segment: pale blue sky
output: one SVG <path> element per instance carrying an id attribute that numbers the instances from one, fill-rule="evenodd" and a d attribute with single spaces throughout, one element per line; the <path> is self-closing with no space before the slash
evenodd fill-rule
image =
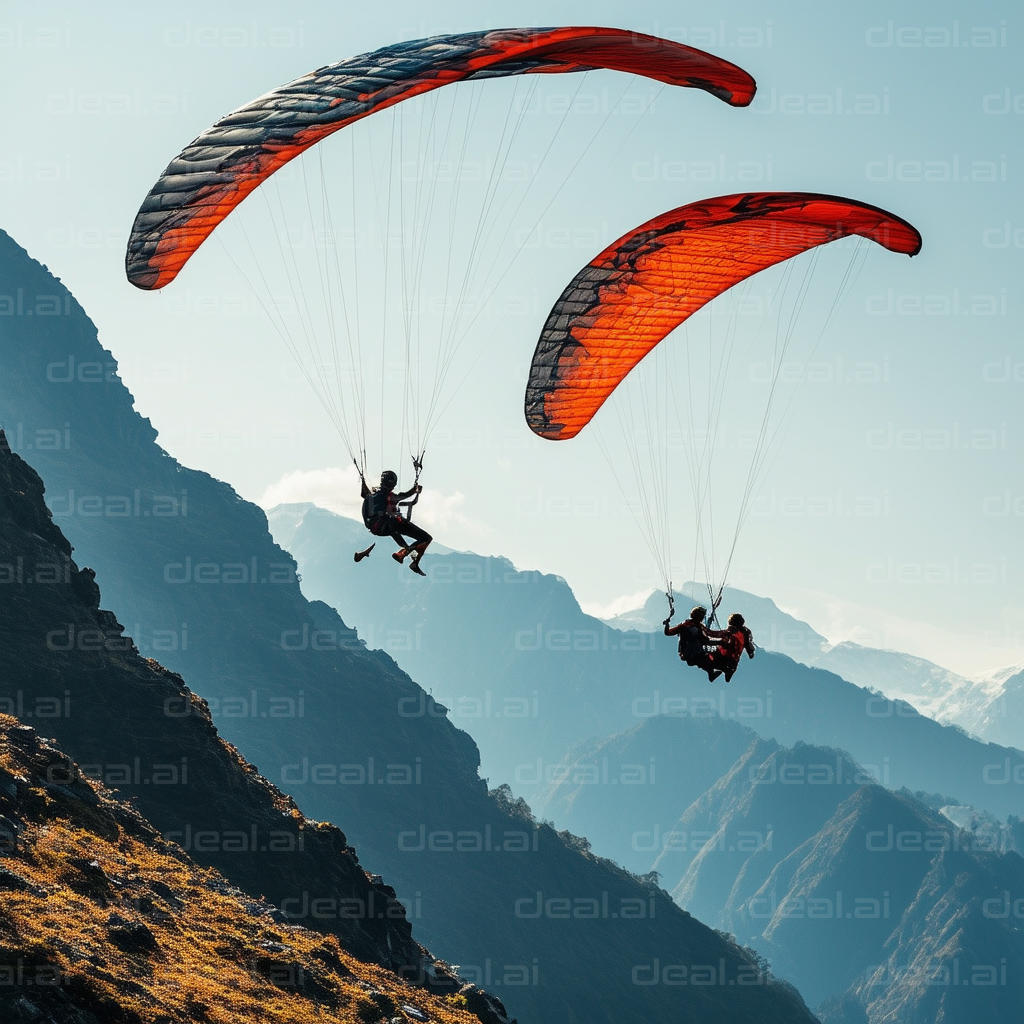
<path id="1" fill-rule="evenodd" d="M 693 90 L 664 90 L 640 120 L 628 110 L 616 114 L 547 210 L 547 192 L 528 201 L 496 253 L 503 261 L 519 239 L 530 243 L 500 285 L 507 316 L 484 316 L 460 352 L 471 374 L 440 422 L 425 481 L 439 539 L 563 575 L 588 608 L 658 585 L 652 561 L 593 437 L 555 446 L 532 438 L 521 419 L 523 376 L 544 316 L 566 281 L 605 243 L 666 208 L 742 188 L 741 178 L 762 175 L 758 188 L 836 193 L 874 203 L 909 219 L 924 234 L 924 251 L 912 261 L 874 249 L 819 348 L 801 361 L 850 254 L 823 253 L 813 280 L 806 337 L 795 341 L 787 377 L 798 380 L 792 417 L 738 546 L 731 583 L 772 597 L 829 636 L 900 647 L 972 674 L 1024 661 L 1024 475 L 1020 471 L 1024 421 L 1024 307 L 1017 284 L 1024 261 L 1024 69 L 1024 19 L 1013 3 L 742 4 L 490 3 L 443 3 L 337 4 L 109 3 L 90 11 L 78 3 L 6 3 L 0 16 L 0 224 L 66 282 L 90 313 L 138 402 L 175 458 L 227 480 L 250 500 L 314 497 L 344 508 L 344 449 L 271 326 L 237 277 L 220 243 L 208 245 L 164 294 L 140 294 L 123 277 L 124 246 L 136 208 L 163 166 L 184 144 L 228 110 L 310 69 L 402 39 L 490 26 L 604 24 L 665 35 L 736 60 L 759 81 L 753 107 L 737 111 Z M 496 124 L 515 97 L 531 99 L 515 158 L 531 164 L 552 132 L 559 137 L 545 167 L 561 182 L 623 88 L 637 111 L 653 98 L 648 85 L 610 72 L 484 93 L 482 127 L 467 142 L 486 161 Z M 728 440 L 763 399 L 767 351 L 752 340 L 737 362 L 716 463 L 717 519 L 731 528 L 734 481 L 747 467 Z M 690 566 L 692 519 L 684 489 L 673 506 L 673 558 L 679 578 Z M 369 322 L 384 299 L 368 252 L 360 296 Z M 385 152 L 366 128 L 356 153 Z M 610 414 L 601 430 L 613 449 L 618 420 Z M 411 105 L 403 123 L 410 141 L 420 115 Z M 259 245 L 260 221 L 255 209 L 246 224 Z M 373 206 L 360 195 L 359 215 L 372 224 Z"/>

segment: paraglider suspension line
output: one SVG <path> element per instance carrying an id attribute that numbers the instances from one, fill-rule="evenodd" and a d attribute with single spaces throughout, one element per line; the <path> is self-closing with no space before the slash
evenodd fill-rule
<path id="1" fill-rule="evenodd" d="M 414 487 L 418 487 L 423 467 L 423 460 L 425 456 L 425 450 L 418 456 L 412 455 L 412 461 L 415 473 L 414 482 Z M 407 520 L 412 523 L 412 509 L 419 499 L 419 493 L 416 493 L 409 501 L 401 503 L 407 508 Z"/>
<path id="2" fill-rule="evenodd" d="M 709 626 L 714 627 L 720 625 L 717 615 L 717 610 L 723 600 L 724 583 L 719 588 L 717 596 L 715 594 L 713 589 L 710 584 L 708 585 L 709 597 L 711 601 L 711 609 L 708 621 Z"/>

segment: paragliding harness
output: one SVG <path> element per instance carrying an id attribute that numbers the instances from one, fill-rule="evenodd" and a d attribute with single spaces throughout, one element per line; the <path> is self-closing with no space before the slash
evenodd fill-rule
<path id="1" fill-rule="evenodd" d="M 401 517 L 393 515 L 389 511 L 391 504 L 390 495 L 378 490 L 374 490 L 363 500 L 362 513 L 364 524 L 371 534 L 378 536 L 386 536 L 401 525 Z"/>
<path id="2" fill-rule="evenodd" d="M 681 660 L 690 665 L 698 664 L 696 659 L 703 655 L 704 650 L 702 633 L 698 633 L 690 628 L 679 633 L 678 653 Z M 675 612 L 674 593 L 670 582 L 666 594 L 669 606 L 669 613 L 663 623 L 667 631 Z"/>
<path id="3" fill-rule="evenodd" d="M 392 502 L 392 493 L 385 493 L 379 488 L 371 491 L 363 500 L 361 512 L 364 524 L 373 536 L 387 536 L 401 529 L 403 523 L 412 521 L 412 508 L 418 501 L 420 493 L 415 493 L 408 501 Z M 415 472 L 414 490 L 418 488 L 425 452 L 412 459 Z M 396 511 L 400 507 L 408 510 L 405 518 Z M 362 479 L 362 472 L 357 461 L 356 466 Z"/>

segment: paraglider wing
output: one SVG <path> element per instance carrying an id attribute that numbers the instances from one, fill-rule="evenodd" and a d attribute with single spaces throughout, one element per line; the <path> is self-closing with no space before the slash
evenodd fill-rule
<path id="1" fill-rule="evenodd" d="M 328 135 L 360 119 L 403 100 L 454 82 L 524 74 L 575 72 L 603 68 L 641 75 L 667 84 L 700 88 L 737 107 L 749 104 L 756 88 L 753 79 L 739 67 L 699 50 L 659 38 L 609 28 L 569 27 L 549 29 L 510 29 L 442 36 L 397 44 L 320 69 L 272 91 L 225 116 L 183 150 L 166 168 L 141 206 L 133 226 L 126 256 L 126 273 L 131 283 L 142 289 L 156 289 L 168 284 L 216 226 L 253 190 L 280 167 Z"/>
<path id="2" fill-rule="evenodd" d="M 725 290 L 758 272 L 819 245 L 850 235 L 865 236 L 890 250 L 912 256 L 921 249 L 921 236 L 909 223 L 878 208 L 839 197 L 806 193 L 751 193 L 712 198 L 674 209 L 638 227 L 603 251 L 575 276 L 549 314 L 534 354 L 527 385 L 525 411 L 528 425 L 540 436 L 557 441 L 575 437 L 637 363 L 683 321 Z"/>

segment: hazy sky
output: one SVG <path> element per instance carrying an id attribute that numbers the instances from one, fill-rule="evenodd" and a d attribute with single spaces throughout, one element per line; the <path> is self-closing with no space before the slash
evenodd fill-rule
<path id="1" fill-rule="evenodd" d="M 782 365 L 776 411 L 789 410 L 737 545 L 730 583 L 771 597 L 830 637 L 903 648 L 972 675 L 1024 660 L 1023 301 L 1017 284 L 1024 261 L 1024 18 L 1011 3 L 808 4 L 550 3 L 230 4 L 5 3 L 0 14 L 0 224 L 73 289 L 121 365 L 121 374 L 170 453 L 263 504 L 304 499 L 351 511 L 353 476 L 344 445 L 236 264 L 274 308 L 290 310 L 286 258 L 306 282 L 315 274 L 317 217 L 303 221 L 308 186 L 329 192 L 339 230 L 353 240 L 339 265 L 360 315 L 370 465 L 395 461 L 403 409 L 400 357 L 407 325 L 428 359 L 441 318 L 462 331 L 443 411 L 428 449 L 424 515 L 445 545 L 492 553 L 566 577 L 587 609 L 606 610 L 661 583 L 627 502 L 636 487 L 623 428 L 626 395 L 598 421 L 611 468 L 593 431 L 560 445 L 534 439 L 522 419 L 524 375 L 546 313 L 572 275 L 605 244 L 657 213 L 705 197 L 749 189 L 821 191 L 861 199 L 900 214 L 921 230 L 925 248 L 913 261 L 867 245 L 863 265 L 822 337 L 818 334 L 854 251 L 837 245 L 820 253 Z M 483 27 L 607 24 L 686 41 L 743 65 L 760 86 L 752 107 L 737 111 L 698 91 L 663 89 L 610 72 L 475 85 L 346 130 L 314 162 L 293 170 L 266 200 L 255 195 L 162 294 L 142 294 L 125 281 L 122 255 L 136 209 L 167 160 L 223 113 L 311 69 L 400 40 Z M 785 276 L 775 271 L 669 342 L 647 394 L 672 378 L 683 419 L 663 455 L 670 500 L 671 562 L 677 582 L 693 573 L 694 523 L 685 445 L 719 424 L 711 460 L 717 568 L 729 543 L 750 458 L 742 439 L 764 410 Z M 717 421 L 707 416 L 707 381 L 729 351 L 729 386 Z M 502 158 L 502 125 L 520 125 Z M 288 220 L 285 248 L 280 243 L 271 216 Z M 342 381 L 341 407 L 351 412 L 349 379 Z M 397 230 L 406 250 L 380 245 Z M 303 338 L 295 311 L 284 327 Z M 478 223 L 492 232 L 471 247 Z M 443 313 L 446 296 L 462 313 Z"/>

